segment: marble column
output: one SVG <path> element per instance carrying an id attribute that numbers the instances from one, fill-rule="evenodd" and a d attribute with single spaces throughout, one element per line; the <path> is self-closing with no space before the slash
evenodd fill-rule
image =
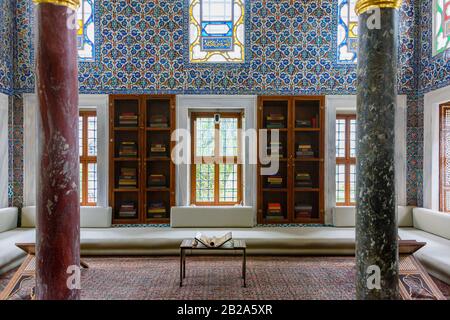
<path id="1" fill-rule="evenodd" d="M 356 196 L 357 204 L 356 227 L 356 262 L 357 266 L 356 295 L 357 299 L 399 299 L 398 274 L 397 206 L 396 199 L 395 166 L 395 117 L 397 89 L 398 10 L 402 0 L 359 0 L 356 5 L 356 11 L 359 16 L 359 43 L 357 77 L 357 159 Z"/>
<path id="2" fill-rule="evenodd" d="M 37 3 L 36 72 L 36 89 L 39 105 L 37 138 L 38 146 L 36 251 L 36 299 L 48 300 L 79 299 L 80 295 L 77 280 L 77 273 L 80 263 L 80 235 L 79 194 L 78 117 L 78 78 L 75 14 L 79 0 L 33 0 Z"/>

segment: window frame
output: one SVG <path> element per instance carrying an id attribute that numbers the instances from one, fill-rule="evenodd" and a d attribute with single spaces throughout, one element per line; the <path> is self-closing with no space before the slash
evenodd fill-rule
<path id="1" fill-rule="evenodd" d="M 88 170 L 89 164 L 96 163 L 98 168 L 97 160 L 98 154 L 98 147 L 96 156 L 89 156 L 88 149 L 88 118 L 93 116 L 97 117 L 97 122 L 98 124 L 98 119 L 96 110 L 91 110 L 79 109 L 79 117 L 83 118 L 82 138 L 83 144 L 83 153 L 79 155 L 79 160 L 80 164 L 83 168 L 82 173 L 83 173 L 81 179 L 82 183 L 81 192 L 82 190 L 80 205 L 83 206 L 96 206 L 98 202 L 89 202 L 88 191 Z M 97 145 L 98 143 L 98 136 L 97 138 Z M 98 132 L 98 126 L 97 128 L 97 134 Z"/>
<path id="2" fill-rule="evenodd" d="M 446 158 L 445 154 L 446 144 L 444 141 L 444 136 L 443 134 L 444 128 L 443 124 L 445 120 L 445 111 L 450 109 L 450 103 L 444 103 L 439 106 L 439 210 L 446 213 L 450 213 L 450 204 L 447 204 L 445 200 L 445 191 L 450 191 L 450 186 L 446 187 L 444 182 L 445 178 L 445 163 L 450 161 L 450 159 Z M 450 128 L 446 130 L 450 130 Z"/>
<path id="3" fill-rule="evenodd" d="M 351 120 L 356 120 L 356 114 L 340 114 L 336 116 L 336 120 L 345 120 L 345 157 L 340 157 L 336 156 L 336 165 L 345 165 L 345 202 L 340 202 L 336 201 L 336 206 L 355 206 L 356 203 L 350 201 L 350 169 L 352 165 L 356 165 L 356 157 L 351 157 L 350 155 L 351 145 L 350 141 L 351 133 Z"/>
<path id="4" fill-rule="evenodd" d="M 237 144 L 238 156 L 220 156 L 220 134 L 214 136 L 214 156 L 210 157 L 204 156 L 196 157 L 196 119 L 201 118 L 209 117 L 213 118 L 215 114 L 219 114 L 221 118 L 238 118 L 238 130 L 243 128 L 242 127 L 243 112 L 221 112 L 192 112 L 191 116 L 191 194 L 190 201 L 191 205 L 212 206 L 230 206 L 240 204 L 242 203 L 243 186 L 242 183 L 242 136 L 238 135 Z M 197 164 L 201 164 L 214 164 L 214 202 L 207 202 L 197 201 L 196 196 L 196 174 Z M 220 178 L 219 165 L 224 163 L 229 164 L 237 164 L 237 200 L 234 202 L 220 202 Z M 220 126 L 217 122 L 215 125 L 215 130 L 220 133 Z"/>

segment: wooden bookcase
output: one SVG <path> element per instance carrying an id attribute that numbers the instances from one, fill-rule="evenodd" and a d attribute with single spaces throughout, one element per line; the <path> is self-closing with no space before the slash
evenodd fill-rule
<path id="1" fill-rule="evenodd" d="M 263 159 L 258 157 L 258 223 L 266 224 L 275 223 L 324 223 L 324 140 L 325 108 L 323 96 L 263 96 L 258 98 L 258 129 L 267 129 L 267 138 L 268 144 L 278 150 L 278 155 L 273 155 L 267 149 L 267 158 Z M 271 165 L 267 162 L 274 157 L 279 157 L 279 165 L 278 172 L 272 175 L 262 175 L 262 169 Z M 279 130 L 279 145 L 271 142 L 273 130 Z M 281 209 L 275 209 L 275 213 L 270 214 L 269 206 L 273 211 L 274 206 Z M 268 179 L 277 180 L 277 184 L 270 183 Z M 258 155 L 263 151 L 258 149 Z"/>
<path id="2" fill-rule="evenodd" d="M 175 205 L 175 167 L 170 156 L 175 143 L 171 141 L 171 135 L 175 127 L 175 97 L 170 95 L 160 95 L 156 96 L 144 95 L 111 95 L 109 104 L 110 114 L 110 139 L 109 152 L 110 156 L 109 179 L 109 202 L 113 212 L 113 224 L 137 224 L 170 223 L 170 208 Z M 135 179 L 131 179 L 127 176 L 126 182 L 134 185 L 122 186 L 124 169 L 136 173 Z M 136 214 L 121 215 L 121 209 L 124 204 L 135 207 Z M 156 204 L 158 209 L 165 208 L 165 213 L 148 214 L 148 209 Z M 165 152 L 154 153 L 150 151 L 155 150 L 155 145 L 165 145 Z M 138 119 L 124 124 L 120 120 L 125 116 Z M 150 183 L 150 177 L 160 176 L 157 185 Z M 123 152 L 125 144 L 132 145 L 127 153 Z M 155 126 L 155 119 L 162 122 Z"/>

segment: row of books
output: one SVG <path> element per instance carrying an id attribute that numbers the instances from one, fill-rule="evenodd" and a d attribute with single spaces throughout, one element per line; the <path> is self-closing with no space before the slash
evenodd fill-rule
<path id="1" fill-rule="evenodd" d="M 137 216 L 137 212 L 136 207 L 134 202 L 125 202 L 123 203 L 122 203 L 119 209 L 119 213 L 118 214 L 120 218 L 133 218 Z"/>
<path id="2" fill-rule="evenodd" d="M 297 148 L 296 155 L 298 157 L 314 157 L 315 154 L 313 150 L 311 145 L 307 144 L 299 144 Z"/>
<path id="3" fill-rule="evenodd" d="M 138 154 L 137 143 L 134 141 L 121 141 L 119 145 L 119 156 L 122 157 L 136 157 Z"/>
<path id="4" fill-rule="evenodd" d="M 121 174 L 119 178 L 119 188 L 137 188 L 136 168 L 121 168 Z M 164 187 L 167 185 L 166 176 L 162 174 L 150 174 L 148 177 L 148 187 Z"/>
<path id="5" fill-rule="evenodd" d="M 311 218 L 313 209 L 312 205 L 306 204 L 296 203 L 294 207 L 294 211 L 296 219 L 297 218 Z"/>
<path id="6" fill-rule="evenodd" d="M 284 219 L 285 217 L 283 213 L 281 203 L 275 202 L 270 202 L 272 203 L 268 203 L 266 212 L 265 217 L 266 220 L 277 220 Z M 312 205 L 306 204 L 296 203 L 294 207 L 294 211 L 296 219 L 297 218 L 310 218 L 312 217 L 313 209 Z"/>
<path id="7" fill-rule="evenodd" d="M 120 174 L 118 184 L 119 184 L 119 188 L 136 188 L 137 186 L 137 179 L 136 168 L 133 168 L 123 167 L 121 168 L 120 169 Z"/>
<path id="8" fill-rule="evenodd" d="M 138 126 L 138 116 L 136 113 L 130 112 L 124 112 L 119 115 L 119 125 L 122 126 Z"/>
<path id="9" fill-rule="evenodd" d="M 317 116 L 307 120 L 309 119 L 297 119 L 295 122 L 296 129 L 297 128 L 318 128 L 318 120 L 317 122 L 318 117 Z"/>
<path id="10" fill-rule="evenodd" d="M 163 156 L 167 155 L 167 149 L 165 144 L 151 144 L 150 150 L 150 154 L 154 156 Z"/>
<path id="11" fill-rule="evenodd" d="M 312 187 L 312 179 L 310 174 L 308 173 L 296 173 L 295 178 L 295 184 L 297 187 L 301 187 L 305 188 L 308 187 Z"/>
<path id="12" fill-rule="evenodd" d="M 283 215 L 281 203 L 275 202 L 268 203 L 267 208 L 267 209 L 265 218 L 268 220 L 279 220 L 284 218 L 284 215 Z"/>
<path id="13" fill-rule="evenodd" d="M 153 202 L 149 204 L 147 212 L 149 218 L 167 218 L 167 212 L 165 204 L 162 202 Z M 134 202 L 123 202 L 120 206 L 118 214 L 119 218 L 137 218 L 137 210 L 136 206 Z"/>
<path id="14" fill-rule="evenodd" d="M 283 186 L 283 177 L 281 176 L 271 176 L 267 177 L 267 187 L 272 188 L 279 188 Z"/>
<path id="15" fill-rule="evenodd" d="M 266 118 L 266 128 L 271 129 L 278 129 L 285 128 L 286 126 L 284 122 L 285 122 L 285 118 L 284 115 L 280 114 L 269 114 Z"/>
<path id="16" fill-rule="evenodd" d="M 150 218 L 163 218 L 167 217 L 167 214 L 166 207 L 163 202 L 154 202 L 149 204 L 147 212 L 147 216 Z"/>
<path id="17" fill-rule="evenodd" d="M 278 156 L 282 157 L 284 153 L 284 148 L 282 143 L 280 142 L 270 142 L 268 146 L 267 147 L 267 154 L 271 156 Z"/>
<path id="18" fill-rule="evenodd" d="M 149 127 L 152 128 L 168 128 L 169 126 L 167 117 L 164 115 L 151 115 L 149 121 Z"/>
<path id="19" fill-rule="evenodd" d="M 119 125 L 122 126 L 133 126 L 137 127 L 138 125 L 139 118 L 137 114 L 132 112 L 124 112 L 119 115 Z M 152 128 L 168 128 L 169 126 L 168 118 L 164 115 L 151 115 L 149 121 L 149 127 Z"/>

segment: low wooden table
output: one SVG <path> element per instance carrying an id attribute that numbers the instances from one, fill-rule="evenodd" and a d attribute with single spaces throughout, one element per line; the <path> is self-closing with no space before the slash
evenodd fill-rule
<path id="1" fill-rule="evenodd" d="M 246 244 L 244 240 L 231 240 L 220 247 L 216 248 L 210 248 L 203 245 L 197 241 L 193 239 L 186 239 L 181 242 L 180 248 L 180 287 L 182 287 L 184 279 L 186 275 L 186 252 L 189 251 L 191 252 L 196 250 L 201 251 L 208 251 L 212 250 L 219 251 L 229 251 L 233 250 L 242 252 L 242 272 L 243 286 L 246 287 Z"/>
<path id="2" fill-rule="evenodd" d="M 6 287 L 3 292 L 0 292 L 0 300 L 6 300 L 17 293 L 21 288 L 23 283 L 27 281 L 34 281 L 35 276 L 36 260 L 35 256 L 36 252 L 35 243 L 16 243 L 16 246 L 28 254 L 27 255 L 24 261 L 19 268 L 14 274 L 12 278 Z M 80 266 L 86 269 L 90 266 L 80 258 Z M 33 288 L 29 294 L 29 299 L 34 299 L 34 285 Z"/>

